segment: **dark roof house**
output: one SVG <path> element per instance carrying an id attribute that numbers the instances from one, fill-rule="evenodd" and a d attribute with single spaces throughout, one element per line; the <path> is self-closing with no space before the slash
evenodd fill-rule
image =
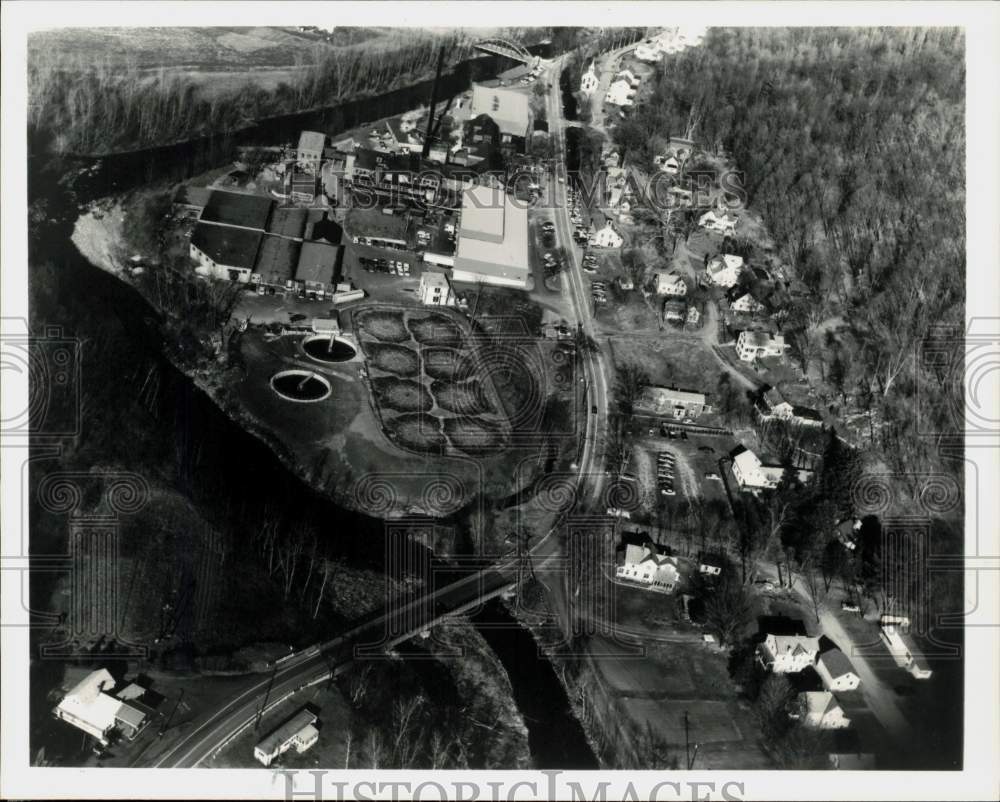
<path id="1" fill-rule="evenodd" d="M 294 278 L 298 281 L 330 284 L 334 283 L 339 263 L 342 257 L 343 247 L 316 242 L 306 242 L 302 243 Z"/>
<path id="2" fill-rule="evenodd" d="M 191 238 L 191 244 L 217 264 L 249 270 L 253 269 L 263 235 L 258 231 L 232 227 L 198 223 Z"/>
<path id="3" fill-rule="evenodd" d="M 282 286 L 293 277 L 293 273 L 301 247 L 301 242 L 270 235 L 265 235 L 261 244 L 256 263 L 255 271 L 260 277 L 263 283 L 278 286 Z"/>
<path id="4" fill-rule="evenodd" d="M 262 196 L 243 194 L 216 190 L 212 192 L 201 216 L 201 221 L 264 231 L 267 225 L 273 203 L 270 199 Z"/>

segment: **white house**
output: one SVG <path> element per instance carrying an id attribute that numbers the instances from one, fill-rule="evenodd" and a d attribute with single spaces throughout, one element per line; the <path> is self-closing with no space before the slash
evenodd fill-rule
<path id="1" fill-rule="evenodd" d="M 317 715 L 304 708 L 257 744 L 254 749 L 254 757 L 265 766 L 269 766 L 277 757 L 293 747 L 300 754 L 310 748 L 318 739 L 318 730 L 315 726 Z"/>
<path id="2" fill-rule="evenodd" d="M 783 335 L 772 335 L 766 332 L 746 330 L 741 332 L 737 340 L 736 347 L 737 354 L 741 360 L 751 362 L 762 357 L 783 356 L 786 346 Z"/>
<path id="3" fill-rule="evenodd" d="M 813 691 L 799 694 L 799 717 L 804 726 L 813 729 L 821 729 L 826 730 L 847 728 L 850 724 L 850 720 L 845 715 L 832 693 L 825 691 L 819 692 Z"/>
<path id="4" fill-rule="evenodd" d="M 134 683 L 127 686 L 117 698 L 111 692 L 117 683 L 110 673 L 104 667 L 90 673 L 67 693 L 53 711 L 55 717 L 68 723 L 92 736 L 103 744 L 107 744 L 110 731 L 117 729 L 131 741 L 148 722 L 150 709 L 136 700 L 146 691 Z"/>
<path id="5" fill-rule="evenodd" d="M 594 62 L 592 62 L 587 72 L 582 76 L 581 81 L 580 92 L 584 95 L 589 97 L 596 91 L 599 85 L 599 80 L 596 74 Z"/>
<path id="6" fill-rule="evenodd" d="M 726 235 L 730 235 L 735 234 L 735 228 L 739 220 L 738 217 L 729 215 L 724 213 L 721 215 L 714 210 L 709 210 L 699 219 L 698 224 L 700 227 Z"/>
<path id="7" fill-rule="evenodd" d="M 673 296 L 686 296 L 688 291 L 687 286 L 682 277 L 675 271 L 657 271 L 656 276 L 656 292 L 658 295 Z"/>
<path id="8" fill-rule="evenodd" d="M 447 276 L 441 273 L 426 271 L 421 274 L 420 283 L 418 289 L 418 296 L 424 305 L 441 306 L 450 306 L 454 304 L 454 297 Z"/>
<path id="9" fill-rule="evenodd" d="M 653 41 L 639 43 L 633 52 L 635 58 L 646 63 L 658 63 L 662 58 L 663 54 L 657 42 Z"/>
<path id="10" fill-rule="evenodd" d="M 615 229 L 609 220 L 605 226 L 592 235 L 589 242 L 592 246 L 604 248 L 619 248 L 623 243 L 623 238 Z"/>
<path id="11" fill-rule="evenodd" d="M 108 691 L 112 690 L 117 682 L 107 670 L 102 668 L 89 674 L 68 692 L 53 711 L 55 717 L 68 723 L 89 734 L 103 743 L 107 743 L 107 736 L 115 725 L 115 715 L 121 705 L 121 701 L 113 697 Z"/>
<path id="12" fill-rule="evenodd" d="M 854 690 L 859 686 L 861 681 L 852 664 L 847 657 L 839 648 L 835 648 L 821 654 L 818 659 L 816 669 L 823 682 L 824 687 L 829 691 L 836 691 L 840 692 Z"/>
<path id="13" fill-rule="evenodd" d="M 699 568 L 699 573 L 709 576 L 716 576 L 721 575 L 723 566 L 723 561 L 719 556 L 711 554 L 701 553 L 698 558 Z"/>
<path id="14" fill-rule="evenodd" d="M 765 465 L 750 449 L 744 449 L 734 456 L 732 460 L 732 470 L 741 490 L 757 491 L 767 489 L 774 489 L 780 482 L 785 469 L 779 465 Z M 812 472 L 807 470 L 797 470 L 799 481 L 805 482 L 812 476 Z"/>
<path id="15" fill-rule="evenodd" d="M 659 553 L 648 545 L 635 545 L 629 544 L 626 548 L 625 560 L 616 570 L 617 577 L 646 585 L 651 590 L 664 593 L 671 593 L 676 586 L 679 575 L 676 558 Z"/>
<path id="16" fill-rule="evenodd" d="M 932 672 L 913 640 L 906 630 L 906 625 L 882 622 L 880 636 L 897 664 L 906 670 L 917 679 L 927 679 L 931 676 Z"/>
<path id="17" fill-rule="evenodd" d="M 782 635 L 768 634 L 763 642 L 757 645 L 757 658 L 763 667 L 775 673 L 797 673 L 814 664 L 819 650 L 819 638 L 798 635 Z"/>
<path id="18" fill-rule="evenodd" d="M 752 293 L 745 293 L 730 304 L 730 307 L 733 311 L 751 314 L 756 314 L 765 311 L 765 305 L 753 297 Z"/>
<path id="19" fill-rule="evenodd" d="M 633 99 L 636 93 L 632 86 L 624 79 L 618 79 L 611 84 L 605 96 L 605 102 L 615 105 L 622 106 L 630 106 L 634 105 Z"/>
<path id="20" fill-rule="evenodd" d="M 633 88 L 637 88 L 640 83 L 640 78 L 630 71 L 632 70 L 625 69 L 619 72 L 615 79 L 622 79 L 628 82 L 629 85 Z"/>
<path id="21" fill-rule="evenodd" d="M 744 260 L 740 255 L 722 254 L 713 258 L 707 265 L 705 279 L 706 283 L 728 288 L 735 285 L 744 269 Z"/>
<path id="22" fill-rule="evenodd" d="M 658 386 L 647 386 L 642 391 L 636 403 L 636 407 L 650 412 L 656 415 L 668 416 L 677 420 L 682 420 L 688 418 L 696 418 L 705 412 L 711 412 L 711 406 L 707 404 L 706 397 L 703 393 Z"/>
<path id="23" fill-rule="evenodd" d="M 741 489 L 774 489 L 780 481 L 784 470 L 779 466 L 765 466 L 753 451 L 747 449 L 742 451 L 733 458 L 732 467 L 733 473 Z"/>

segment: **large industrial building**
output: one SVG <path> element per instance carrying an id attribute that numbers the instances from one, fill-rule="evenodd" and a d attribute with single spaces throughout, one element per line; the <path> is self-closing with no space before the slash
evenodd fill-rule
<path id="1" fill-rule="evenodd" d="M 517 203 L 501 189 L 479 185 L 464 192 L 462 214 L 452 279 L 458 282 L 483 283 L 525 289 L 529 276 L 527 207 Z"/>

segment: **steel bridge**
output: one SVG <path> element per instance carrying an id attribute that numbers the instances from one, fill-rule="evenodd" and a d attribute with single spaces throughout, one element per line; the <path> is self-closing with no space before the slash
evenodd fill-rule
<path id="1" fill-rule="evenodd" d="M 537 57 L 533 55 L 523 46 L 505 39 L 492 38 L 482 40 L 474 44 L 475 48 L 484 52 L 502 56 L 531 66 L 535 64 Z"/>

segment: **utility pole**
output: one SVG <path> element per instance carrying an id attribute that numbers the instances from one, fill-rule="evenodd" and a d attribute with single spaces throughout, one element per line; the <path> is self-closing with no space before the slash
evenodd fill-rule
<path id="1" fill-rule="evenodd" d="M 161 737 L 167 729 L 171 721 L 177 710 L 185 692 L 183 688 L 182 688 L 175 704 L 169 716 L 159 730 L 156 736 Z"/>
<path id="2" fill-rule="evenodd" d="M 688 711 L 684 710 L 684 717 L 685 741 L 686 759 L 687 767 L 690 771 L 691 761 L 689 737 L 689 722 Z"/>
<path id="3" fill-rule="evenodd" d="M 258 710 L 254 724 L 254 731 L 258 730 L 265 709 L 273 686 L 277 671 L 277 665 L 275 665 L 266 690 L 265 695 L 260 708 Z"/>

